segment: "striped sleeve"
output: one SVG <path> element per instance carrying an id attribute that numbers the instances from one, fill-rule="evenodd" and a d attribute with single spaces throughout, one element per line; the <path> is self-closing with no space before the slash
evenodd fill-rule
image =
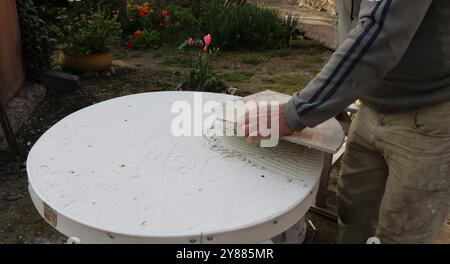
<path id="1" fill-rule="evenodd" d="M 284 107 L 284 111 L 287 122 L 294 129 L 299 131 L 307 127 L 313 127 L 333 117 L 349 105 L 372 89 L 382 80 L 386 73 L 393 69 L 398 63 L 406 51 L 425 16 L 433 0 L 412 1 L 408 0 L 363 0 L 361 6 L 358 26 L 350 32 L 346 39 L 338 48 L 322 71 L 311 81 L 305 89 L 295 95 Z"/>

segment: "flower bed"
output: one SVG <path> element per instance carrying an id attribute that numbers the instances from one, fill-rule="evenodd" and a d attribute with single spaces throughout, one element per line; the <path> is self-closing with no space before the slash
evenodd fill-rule
<path id="1" fill-rule="evenodd" d="M 210 33 L 215 37 L 211 46 L 224 50 L 237 49 L 251 49 L 255 50 L 268 49 L 276 49 L 288 47 L 291 39 L 299 36 L 300 32 L 298 28 L 299 18 L 292 16 L 285 18 L 279 11 L 251 3 L 241 5 L 233 4 L 225 6 L 221 0 L 204 1 L 200 4 L 182 5 L 170 5 L 166 6 L 146 0 L 129 0 L 127 7 L 127 16 L 128 24 L 125 31 L 129 32 L 129 38 L 126 44 L 127 48 L 157 48 L 164 45 L 178 45 L 189 36 L 200 36 Z"/>
<path id="2" fill-rule="evenodd" d="M 182 41 L 191 33 L 198 31 L 198 22 L 193 13 L 192 9 L 174 5 L 164 6 L 159 5 L 143 0 L 129 0 L 127 6 L 127 22 L 126 28 L 130 35 L 126 45 L 129 48 L 139 48 L 144 49 L 157 48 L 161 46 Z"/>

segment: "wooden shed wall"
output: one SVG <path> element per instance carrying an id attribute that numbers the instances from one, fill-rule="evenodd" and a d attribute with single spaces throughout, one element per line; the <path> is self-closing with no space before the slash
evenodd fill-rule
<path id="1" fill-rule="evenodd" d="M 1 0 L 0 3 L 0 98 L 5 103 L 15 95 L 19 89 L 23 86 L 25 77 L 22 62 L 21 49 L 20 34 L 15 0 Z"/>

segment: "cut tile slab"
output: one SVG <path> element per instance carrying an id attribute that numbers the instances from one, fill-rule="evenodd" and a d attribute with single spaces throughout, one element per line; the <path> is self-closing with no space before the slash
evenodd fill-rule
<path id="1" fill-rule="evenodd" d="M 292 136 L 283 137 L 282 139 L 287 141 L 334 154 L 338 152 L 344 142 L 345 136 L 343 129 L 336 119 L 333 118 L 313 128 L 307 128 L 300 132 L 297 132 Z M 268 90 L 261 92 L 244 98 L 244 101 L 265 101 L 269 102 L 273 101 L 277 101 L 281 104 L 288 102 L 293 97 L 288 95 Z"/>

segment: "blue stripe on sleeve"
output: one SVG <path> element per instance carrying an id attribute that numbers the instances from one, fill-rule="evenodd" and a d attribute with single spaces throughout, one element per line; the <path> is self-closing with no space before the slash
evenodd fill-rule
<path id="1" fill-rule="evenodd" d="M 384 26 L 385 20 L 386 17 L 392 2 L 392 0 L 387 0 L 387 3 L 383 10 L 382 15 L 379 26 L 376 32 L 370 40 L 357 57 L 338 81 L 335 85 L 320 102 L 311 105 L 300 112 L 300 115 L 303 115 L 317 108 L 323 104 L 332 97 L 348 77 L 357 65 L 372 46 L 382 31 Z"/>
<path id="2" fill-rule="evenodd" d="M 382 1 L 378 1 L 376 5 L 371 13 L 371 17 L 373 18 L 371 22 L 364 31 L 357 39 L 350 49 L 348 51 L 346 54 L 335 68 L 332 73 L 322 85 L 319 89 L 308 102 L 308 104 L 309 104 L 313 103 L 335 78 L 341 69 L 353 54 L 361 44 L 364 39 L 375 24 L 375 16 L 378 10 L 381 5 Z M 297 109 L 303 105 L 303 103 L 302 102 L 297 104 L 295 108 Z"/>

